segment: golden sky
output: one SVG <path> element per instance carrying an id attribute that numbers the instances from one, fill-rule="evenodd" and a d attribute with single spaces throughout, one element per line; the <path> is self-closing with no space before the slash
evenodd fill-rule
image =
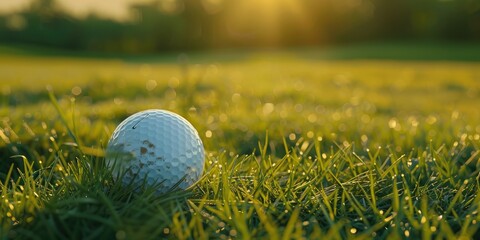
<path id="1" fill-rule="evenodd" d="M 0 1 L 0 13 L 4 13 L 18 10 L 26 6 L 31 1 L 29 0 L 4 0 Z"/>
<path id="2" fill-rule="evenodd" d="M 56 0 L 58 6 L 77 16 L 84 16 L 92 12 L 98 14 L 102 16 L 108 17 L 116 19 L 125 19 L 129 17 L 128 4 L 135 3 L 152 1 L 150 0 Z M 0 0 L 0 13 L 5 13 L 17 11 L 27 6 L 33 0 Z"/>

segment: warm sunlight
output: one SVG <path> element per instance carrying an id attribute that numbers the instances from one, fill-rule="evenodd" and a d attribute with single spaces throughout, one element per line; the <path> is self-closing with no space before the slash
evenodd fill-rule
<path id="1" fill-rule="evenodd" d="M 480 0 L 18 0 L 0 0 L 0 239 L 346 239 L 480 239 Z"/>
<path id="2" fill-rule="evenodd" d="M 78 17 L 84 17 L 90 14 L 96 14 L 100 16 L 106 17 L 118 20 L 125 20 L 131 17 L 129 10 L 129 5 L 135 3 L 142 3 L 151 2 L 155 0 L 105 0 L 101 1 L 93 0 L 83 0 L 79 1 L 75 0 L 53 0 L 57 5 L 59 7 Z M 33 0 L 18 0 L 12 1 L 6 0 L 8 1 L 0 1 L 0 13 L 5 12 L 9 12 L 16 11 L 27 6 L 33 2 Z"/>
<path id="3" fill-rule="evenodd" d="M 310 19 L 310 14 L 299 1 L 291 0 L 263 0 L 261 1 L 249 0 L 237 2 L 234 7 L 228 8 L 229 13 L 225 18 L 229 32 L 240 39 L 256 39 L 266 45 L 273 46 L 279 44 L 282 39 L 288 39 L 288 36 L 282 36 L 282 35 L 291 33 L 284 30 L 289 27 L 292 31 L 291 34 L 300 31 L 304 33 L 311 28 Z"/>
<path id="4" fill-rule="evenodd" d="M 291 27 L 295 30 L 292 34 L 299 31 L 303 33 L 313 30 L 311 15 L 307 10 L 305 5 L 301 1 L 291 0 L 246 0 L 228 4 L 223 0 L 201 0 L 201 6 L 207 14 L 218 14 L 223 12 L 224 20 L 229 32 L 233 35 L 240 39 L 249 39 L 253 38 L 261 40 L 264 44 L 277 44 L 285 33 L 281 28 Z M 141 3 L 154 3 L 156 0 L 106 0 L 102 1 L 92 0 L 84 0 L 80 1 L 72 0 L 65 0 L 57 1 L 53 0 L 59 8 L 64 10 L 77 17 L 82 18 L 92 14 L 121 21 L 129 20 L 132 18 L 131 5 Z M 32 0 L 19 0 L 17 1 L 4 1 L 0 2 L 0 12 L 8 12 L 15 11 L 26 6 L 32 2 Z M 182 1 L 174 0 L 160 0 L 155 4 L 160 10 L 167 11 L 173 6 L 184 4 Z"/>
<path id="5" fill-rule="evenodd" d="M 17 11 L 23 8 L 29 4 L 30 0 L 20 0 L 10 1 L 6 0 L 8 1 L 0 1 L 0 14 L 2 13 L 6 13 L 14 11 Z"/>

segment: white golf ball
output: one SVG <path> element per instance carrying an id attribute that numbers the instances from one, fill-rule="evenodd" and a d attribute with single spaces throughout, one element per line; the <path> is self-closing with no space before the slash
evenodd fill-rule
<path id="1" fill-rule="evenodd" d="M 163 194 L 178 184 L 178 188 L 185 189 L 198 181 L 203 171 L 204 161 L 204 151 L 203 144 L 195 128 L 184 118 L 172 112 L 154 109 L 136 113 L 124 120 L 114 131 L 109 141 L 106 152 L 106 161 L 107 167 L 113 168 L 114 177 L 121 176 L 123 184 L 133 184 L 136 188 L 145 183 L 150 186 L 159 186 L 158 192 Z"/>

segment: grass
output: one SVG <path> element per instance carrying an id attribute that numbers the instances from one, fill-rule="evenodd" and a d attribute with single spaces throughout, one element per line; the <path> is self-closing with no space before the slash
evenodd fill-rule
<path id="1" fill-rule="evenodd" d="M 220 62 L 208 55 L 157 62 L 150 59 L 128 61 L 118 58 L 85 58 L 53 56 L 0 55 L 1 94 L 0 99 L 0 171 L 0 239 L 20 238 L 39 239 L 155 239 L 162 238 L 185 239 L 193 238 L 238 239 L 256 238 L 395 239 L 479 239 L 480 113 L 479 64 L 475 62 L 370 60 L 324 60 L 298 51 L 279 54 L 251 53 Z M 103 150 L 115 126 L 130 114 L 148 108 L 161 108 L 175 111 L 186 117 L 199 131 L 207 152 L 205 171 L 201 180 L 188 191 L 178 191 L 158 196 L 150 186 L 139 193 L 134 193 L 131 186 L 122 186 L 113 181 L 111 172 L 104 167 Z"/>

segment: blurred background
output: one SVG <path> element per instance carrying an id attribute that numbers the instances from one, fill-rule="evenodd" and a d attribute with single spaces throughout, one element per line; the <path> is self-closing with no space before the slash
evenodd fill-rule
<path id="1" fill-rule="evenodd" d="M 480 1 L 476 0 L 333 0 L 247 0 L 237 1 L 215 0 L 112 0 L 108 1 L 84 0 L 10 0 L 0 2 L 0 42 L 4 44 L 27 45 L 34 45 L 72 50 L 131 53 L 158 53 L 167 51 L 248 48 L 275 48 L 342 45 L 354 43 L 396 41 L 449 42 L 478 42 L 480 38 Z"/>

